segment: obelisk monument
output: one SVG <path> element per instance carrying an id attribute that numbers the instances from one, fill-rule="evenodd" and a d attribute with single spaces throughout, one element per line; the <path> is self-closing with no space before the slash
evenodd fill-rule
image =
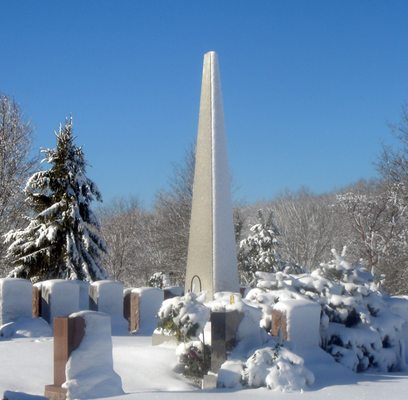
<path id="1" fill-rule="evenodd" d="M 215 292 L 226 291 L 239 292 L 239 285 L 230 187 L 231 176 L 229 172 L 221 90 L 217 57 L 216 52 L 209 52 L 204 55 L 203 70 L 195 164 L 192 208 L 188 249 L 186 280 L 186 290 L 195 292 L 206 291 L 206 300 L 211 300 Z"/>

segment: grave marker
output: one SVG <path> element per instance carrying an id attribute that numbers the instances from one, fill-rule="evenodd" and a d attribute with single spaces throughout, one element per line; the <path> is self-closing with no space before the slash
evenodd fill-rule
<path id="1" fill-rule="evenodd" d="M 67 390 L 61 386 L 66 382 L 65 368 L 71 353 L 80 345 L 85 333 L 85 320 L 81 317 L 76 317 L 72 318 L 66 317 L 54 317 L 54 384 L 45 386 L 45 390 L 44 395 L 50 400 L 65 400 L 66 398 Z"/>
<path id="2" fill-rule="evenodd" d="M 0 278 L 0 325 L 7 324 L 5 323 L 13 322 L 22 317 L 32 317 L 32 285 L 30 281 L 24 279 L 14 278 Z"/>

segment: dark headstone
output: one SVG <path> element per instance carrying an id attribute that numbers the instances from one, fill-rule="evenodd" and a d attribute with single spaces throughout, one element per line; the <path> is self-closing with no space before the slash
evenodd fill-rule
<path id="1" fill-rule="evenodd" d="M 183 296 L 184 294 L 184 289 L 180 287 L 174 286 L 176 287 L 170 287 L 163 289 L 164 300 L 165 300 L 179 296 Z"/>
<path id="2" fill-rule="evenodd" d="M 140 314 L 139 310 L 140 304 L 140 298 L 138 293 L 135 293 L 129 290 L 125 293 L 124 298 L 124 318 L 128 321 L 129 327 L 130 332 L 138 330 L 140 326 Z"/>
<path id="3" fill-rule="evenodd" d="M 41 313 L 41 291 L 38 287 L 34 286 L 33 285 L 32 292 L 32 316 L 33 318 L 37 318 L 40 317 Z"/>
<path id="4" fill-rule="evenodd" d="M 79 317 L 67 318 L 69 317 L 54 317 L 54 384 L 45 386 L 45 396 L 51 400 L 66 400 L 66 390 L 60 386 L 66 381 L 65 368 L 70 355 L 80 344 L 85 334 L 85 322 L 83 318 Z"/>
<path id="5" fill-rule="evenodd" d="M 236 342 L 236 334 L 240 323 L 243 317 L 243 314 L 235 310 L 231 311 L 211 312 L 211 371 L 217 372 L 227 358 L 227 354 L 232 350 Z"/>

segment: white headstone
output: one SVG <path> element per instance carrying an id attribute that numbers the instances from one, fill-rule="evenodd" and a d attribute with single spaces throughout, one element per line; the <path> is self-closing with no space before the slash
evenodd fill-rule
<path id="1" fill-rule="evenodd" d="M 41 315 L 46 321 L 52 325 L 54 317 L 66 317 L 71 314 L 80 310 L 79 295 L 79 286 L 70 280 L 56 279 L 41 282 Z"/>
<path id="2" fill-rule="evenodd" d="M 320 344 L 320 320 L 321 308 L 320 304 L 312 301 L 300 299 L 289 299 L 280 301 L 274 305 L 273 309 L 279 311 L 285 316 L 286 320 L 287 339 L 291 344 L 293 349 L 307 349 L 318 348 Z"/>
<path id="3" fill-rule="evenodd" d="M 138 333 L 148 334 L 151 335 L 156 328 L 158 323 L 157 314 L 159 310 L 164 299 L 164 291 L 158 288 L 148 287 L 144 287 L 142 288 L 136 288 L 132 290 L 133 293 L 137 293 L 139 296 L 139 328 Z"/>
<path id="4" fill-rule="evenodd" d="M 15 321 L 20 318 L 25 317 L 31 318 L 32 314 L 32 285 L 29 280 L 14 278 L 2 278 L 0 281 L 0 326 L 7 323 Z"/>
<path id="5" fill-rule="evenodd" d="M 128 324 L 123 315 L 123 304 L 124 288 L 123 283 L 118 281 L 104 280 L 91 283 L 90 288 L 90 309 L 106 313 L 110 315 L 112 323 L 112 333 L 116 334 L 128 332 Z"/>
<path id="6" fill-rule="evenodd" d="M 217 57 L 216 52 L 207 52 L 204 57 L 199 119 L 196 153 L 192 208 L 185 287 L 187 291 L 206 291 L 208 299 L 212 299 L 214 293 L 224 291 L 239 292 L 239 285 L 233 219 L 233 215 L 230 191 L 230 176 L 228 164 L 226 138 L 224 130 L 224 118 Z"/>
<path id="7" fill-rule="evenodd" d="M 84 310 L 89 310 L 89 291 L 90 283 L 86 281 L 76 280 L 71 281 L 79 286 L 79 307 L 81 311 Z"/>

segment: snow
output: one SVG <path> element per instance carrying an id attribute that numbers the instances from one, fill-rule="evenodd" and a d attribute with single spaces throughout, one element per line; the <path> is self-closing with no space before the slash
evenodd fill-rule
<path id="1" fill-rule="evenodd" d="M 109 314 L 111 318 L 112 330 L 115 334 L 124 334 L 128 332 L 128 321 L 126 321 L 123 315 L 123 283 L 116 281 L 102 280 L 91 283 L 90 287 L 91 309 Z"/>
<path id="2" fill-rule="evenodd" d="M 6 338 L 31 337 L 44 337 L 52 336 L 52 330 L 49 324 L 42 318 L 20 317 L 14 321 L 0 326 L 0 338 Z"/>
<path id="3" fill-rule="evenodd" d="M 55 279 L 53 280 L 43 281 L 41 285 L 42 306 L 42 311 L 41 313 L 43 318 L 52 325 L 53 317 L 60 316 L 67 316 L 80 310 L 79 303 L 79 286 L 72 282 L 72 281 L 60 279 Z"/>
<path id="4" fill-rule="evenodd" d="M 139 296 L 139 316 L 140 328 L 138 332 L 140 334 L 147 334 L 151 335 L 157 326 L 157 315 L 162 304 L 164 298 L 164 294 L 162 290 L 158 288 L 146 287 L 141 288 L 136 288 L 132 290 L 133 293 L 137 293 Z"/>
<path id="5" fill-rule="evenodd" d="M 0 281 L 0 326 L 7 323 L 12 322 L 21 317 L 31 317 L 32 313 L 32 285 L 30 281 L 16 278 L 2 278 Z"/>
<path id="6" fill-rule="evenodd" d="M 70 316 L 70 318 L 80 317 L 85 320 L 85 334 L 78 348 L 72 352 L 66 365 L 66 381 L 62 386 L 67 389 L 67 395 L 68 399 L 88 399 L 102 397 L 113 396 L 123 394 L 121 378 L 113 369 L 112 343 L 110 316 L 104 313 L 92 311 L 81 311 Z"/>
<path id="7" fill-rule="evenodd" d="M 329 355 L 322 351 L 317 355 L 309 354 L 301 355 L 305 360 L 305 366 L 315 374 L 315 383 L 302 392 L 283 393 L 277 392 L 272 393 L 265 388 L 240 390 L 232 389 L 200 390 L 190 384 L 173 371 L 176 360 L 173 347 L 165 346 L 151 346 L 151 338 L 146 336 L 113 337 L 113 359 L 115 370 L 121 377 L 125 394 L 110 398 L 114 400 L 189 400 L 193 398 L 204 400 L 225 400 L 272 399 L 279 400 L 316 400 L 339 399 L 355 400 L 385 398 L 392 400 L 405 400 L 408 389 L 408 372 L 394 373 L 364 373 L 356 374 L 335 363 Z M 46 384 L 50 384 L 53 378 L 52 359 L 53 342 L 51 338 L 27 339 L 0 340 L 0 362 L 8 367 L 0 369 L 0 395 L 6 390 L 41 395 Z M 25 400 L 23 396 L 13 397 L 19 400 Z"/>

